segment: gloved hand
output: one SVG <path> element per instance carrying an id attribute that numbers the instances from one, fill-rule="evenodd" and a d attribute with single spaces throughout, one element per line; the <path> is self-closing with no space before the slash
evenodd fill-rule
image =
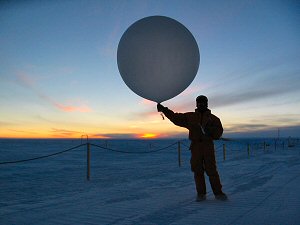
<path id="1" fill-rule="evenodd" d="M 165 107 L 159 103 L 157 105 L 157 111 L 159 112 L 163 112 L 166 107 Z"/>

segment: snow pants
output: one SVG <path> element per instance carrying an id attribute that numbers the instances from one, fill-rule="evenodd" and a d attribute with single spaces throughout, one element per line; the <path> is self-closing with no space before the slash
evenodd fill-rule
<path id="1" fill-rule="evenodd" d="M 205 182 L 204 171 L 208 175 L 211 187 L 215 195 L 222 193 L 222 187 L 217 169 L 216 164 L 214 146 L 213 141 L 203 141 L 201 142 L 192 142 L 190 147 L 191 153 L 191 159 L 190 161 L 191 165 L 191 169 L 194 173 L 194 177 L 196 188 L 198 194 L 206 194 L 206 186 Z"/>

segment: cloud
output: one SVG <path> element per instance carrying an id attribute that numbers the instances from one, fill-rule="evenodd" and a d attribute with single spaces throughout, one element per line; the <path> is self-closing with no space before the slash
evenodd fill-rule
<path id="1" fill-rule="evenodd" d="M 269 126 L 265 126 L 265 127 L 259 125 L 255 128 L 253 125 L 251 130 L 249 126 L 246 126 L 249 128 L 245 130 L 244 131 L 242 125 L 240 126 L 238 125 L 234 128 L 236 128 L 236 130 L 232 129 L 225 129 L 223 136 L 224 137 L 246 138 L 277 138 L 278 136 L 278 127 Z M 300 125 L 295 125 L 297 126 L 284 126 L 279 128 L 279 134 L 281 138 L 286 138 L 290 136 L 293 137 L 299 137 L 300 129 Z"/>
<path id="2" fill-rule="evenodd" d="M 264 83 L 264 85 L 256 85 L 258 86 L 253 85 L 252 87 L 247 87 L 247 90 L 237 90 L 234 92 L 218 94 L 210 96 L 209 99 L 210 105 L 214 107 L 221 107 L 238 104 L 253 101 L 265 99 L 267 98 L 279 96 L 285 94 L 294 92 L 299 91 L 299 88 L 297 83 L 292 83 L 288 86 L 287 86 L 283 83 L 279 84 L 275 84 L 269 83 L 268 84 Z"/>
<path id="3" fill-rule="evenodd" d="M 224 130 L 229 133 L 236 132 L 244 132 L 255 131 L 268 129 L 273 127 L 265 124 L 255 124 L 243 123 L 241 124 L 231 124 L 224 127 Z"/>
<path id="4" fill-rule="evenodd" d="M 53 103 L 57 108 L 65 112 L 89 112 L 93 111 L 89 107 L 85 105 L 77 106 L 64 105 L 57 103 Z"/>
<path id="5" fill-rule="evenodd" d="M 266 117 L 266 119 L 262 118 L 260 122 L 253 120 L 248 123 L 230 124 L 224 125 L 224 132 L 223 136 L 228 137 L 246 137 L 244 138 L 251 137 L 277 137 L 278 133 L 278 128 L 280 132 L 280 137 L 289 137 L 287 136 L 299 137 L 300 129 L 300 122 L 297 118 L 297 114 L 291 114 L 292 117 L 294 116 L 294 118 L 286 118 L 290 116 L 286 114 L 286 117 L 283 115 L 273 118 Z"/>
<path id="6" fill-rule="evenodd" d="M 8 122 L 0 121 L 0 126 L 9 126 L 14 124 L 10 122 Z"/>
<path id="7" fill-rule="evenodd" d="M 250 122 L 254 124 L 261 123 L 261 122 L 271 124 L 275 124 L 279 126 L 294 125 L 300 125 L 300 114 L 294 114 L 290 113 L 292 114 L 287 114 L 271 115 L 273 116 L 268 115 L 262 116 L 259 118 L 250 120 Z"/>
<path id="8" fill-rule="evenodd" d="M 101 133 L 97 134 L 91 134 L 90 137 L 93 138 L 103 138 L 120 139 L 132 139 L 137 138 L 137 134 L 133 133 Z"/>
<path id="9" fill-rule="evenodd" d="M 86 105 L 81 103 L 73 105 L 68 105 L 58 102 L 45 94 L 39 89 L 37 88 L 36 81 L 32 77 L 27 74 L 22 72 L 18 72 L 17 74 L 16 72 L 16 81 L 19 85 L 29 89 L 33 92 L 40 98 L 44 100 L 52 105 L 56 108 L 62 111 L 67 112 L 90 112 L 93 110 L 88 106 Z"/>
<path id="10" fill-rule="evenodd" d="M 79 137 L 80 135 L 84 135 L 84 133 L 79 131 L 70 130 L 62 129 L 52 128 L 52 131 L 51 129 L 52 136 L 57 137 Z"/>
<path id="11" fill-rule="evenodd" d="M 265 58 L 254 60 L 256 61 L 240 66 L 238 66 L 236 71 L 230 71 L 219 76 L 216 79 L 211 87 L 212 93 L 208 97 L 213 106 L 219 107 L 243 103 L 260 99 L 264 99 L 292 92 L 299 91 L 300 80 L 299 79 L 299 67 L 295 66 L 299 57 L 294 54 L 284 56 L 275 56 L 271 59 L 265 59 Z"/>
<path id="12" fill-rule="evenodd" d="M 106 139 L 110 139 L 111 137 L 109 135 L 107 136 L 103 134 L 93 134 L 88 137 L 93 138 Z"/>
<path id="13" fill-rule="evenodd" d="M 10 131 L 16 132 L 19 133 L 32 134 L 38 134 L 38 132 L 29 131 L 23 130 L 7 129 Z"/>
<path id="14" fill-rule="evenodd" d="M 236 93 L 232 93 L 222 94 L 211 96 L 210 101 L 209 99 L 210 105 L 214 108 L 221 107 L 238 104 L 256 100 L 261 99 L 262 99 L 280 94 L 278 91 L 274 90 L 252 90 L 243 92 Z"/>

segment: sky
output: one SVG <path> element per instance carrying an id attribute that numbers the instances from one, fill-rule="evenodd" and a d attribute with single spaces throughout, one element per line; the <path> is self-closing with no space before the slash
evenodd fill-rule
<path id="1" fill-rule="evenodd" d="M 187 130 L 173 125 L 168 119 L 163 120 L 161 116 L 156 110 L 156 103 L 146 100 L 132 92 L 124 83 L 119 73 L 117 63 L 117 49 L 121 36 L 131 24 L 147 16 L 160 15 L 170 17 L 185 25 L 195 37 L 200 51 L 200 65 L 196 77 L 188 88 L 179 95 L 162 104 L 177 112 L 195 111 L 195 98 L 199 95 L 206 95 L 209 99 L 209 107 L 215 115 L 221 119 L 224 129 L 223 137 L 275 137 L 300 136 L 300 65 L 300 5 L 299 1 L 198 1 L 187 0 L 183 1 L 78 1 L 36 1 L 0 1 L 0 138 L 79 138 L 83 135 L 87 135 L 91 138 L 144 138 L 151 137 L 164 138 L 187 137 Z"/>

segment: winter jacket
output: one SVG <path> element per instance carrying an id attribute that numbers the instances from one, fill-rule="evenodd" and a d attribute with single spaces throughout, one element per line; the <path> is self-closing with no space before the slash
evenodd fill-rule
<path id="1" fill-rule="evenodd" d="M 171 121 L 176 125 L 189 129 L 189 138 L 192 142 L 213 142 L 213 140 L 218 140 L 222 136 L 223 132 L 223 128 L 220 120 L 217 116 L 213 115 L 209 109 L 203 112 L 196 109 L 195 112 L 179 113 L 175 113 L 171 110 L 167 108 L 164 108 L 163 112 L 167 118 Z"/>

